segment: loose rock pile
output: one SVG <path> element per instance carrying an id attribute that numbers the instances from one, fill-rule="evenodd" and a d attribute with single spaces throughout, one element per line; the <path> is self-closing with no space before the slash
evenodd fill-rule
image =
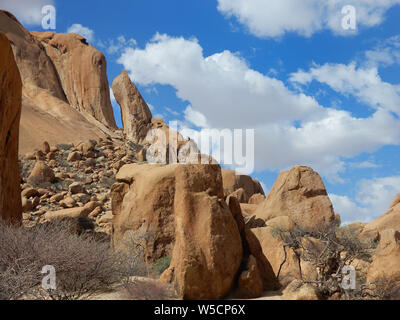
<path id="1" fill-rule="evenodd" d="M 90 140 L 77 144 L 50 146 L 47 142 L 43 143 L 42 147 L 34 152 L 20 157 L 21 187 L 21 197 L 23 209 L 23 223 L 28 226 L 60 218 L 71 218 L 84 220 L 84 228 L 90 228 L 98 232 L 111 233 L 112 211 L 111 213 L 110 190 L 115 180 L 115 175 L 124 164 L 138 163 L 137 157 L 143 159 L 143 151 L 141 146 L 116 140 L 100 138 L 100 141 Z"/>

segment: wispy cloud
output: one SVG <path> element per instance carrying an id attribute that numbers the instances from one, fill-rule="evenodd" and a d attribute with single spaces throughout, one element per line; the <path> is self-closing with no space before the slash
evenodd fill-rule
<path id="1" fill-rule="evenodd" d="M 94 31 L 89 28 L 84 26 L 80 24 L 73 24 L 67 29 L 67 33 L 76 33 L 84 37 L 89 42 L 93 42 L 94 40 Z"/>

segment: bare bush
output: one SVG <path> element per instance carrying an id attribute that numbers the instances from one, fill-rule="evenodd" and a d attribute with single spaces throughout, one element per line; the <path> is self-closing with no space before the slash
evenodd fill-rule
<path id="1" fill-rule="evenodd" d="M 94 237 L 88 234 L 77 235 L 71 231 L 75 228 L 67 221 L 57 221 L 39 225 L 29 229 L 0 223 L 0 299 L 49 299 L 66 300 L 85 299 L 103 290 L 107 290 L 114 284 L 120 284 L 138 273 L 137 261 L 124 252 L 116 252 L 111 249 L 108 243 L 96 241 Z M 54 266 L 56 273 L 56 289 L 45 290 L 40 286 L 44 275 L 40 272 L 45 265 Z"/>
<path id="2" fill-rule="evenodd" d="M 149 274 L 148 265 L 145 260 L 145 251 L 149 241 L 155 237 L 153 233 L 140 229 L 134 232 L 130 231 L 126 232 L 124 239 L 118 243 L 116 250 L 122 256 L 127 257 L 126 265 L 128 273 L 132 273 L 132 269 L 134 271 L 133 273 L 138 276 L 144 276 Z M 125 277 L 125 284 L 129 285 L 131 280 L 129 277 Z"/>
<path id="3" fill-rule="evenodd" d="M 347 299 L 386 299 L 390 296 L 394 295 L 398 287 L 390 285 L 389 279 L 382 278 L 376 283 L 365 283 L 365 275 L 358 274 L 357 283 L 360 283 L 355 290 L 345 290 L 342 286 L 342 282 L 345 276 L 342 272 L 345 266 L 350 266 L 356 260 L 371 261 L 371 255 L 377 244 L 371 240 L 361 241 L 355 234 L 354 230 L 347 227 L 339 228 L 335 226 L 325 227 L 320 226 L 310 231 L 297 227 L 292 230 L 288 230 L 274 229 L 273 235 L 279 238 L 283 243 L 284 257 L 277 275 L 279 279 L 281 269 L 286 262 L 287 250 L 292 250 L 298 258 L 311 264 L 315 269 L 317 275 L 315 279 L 301 279 L 303 283 L 313 284 L 324 298 L 329 298 L 334 296 Z"/>

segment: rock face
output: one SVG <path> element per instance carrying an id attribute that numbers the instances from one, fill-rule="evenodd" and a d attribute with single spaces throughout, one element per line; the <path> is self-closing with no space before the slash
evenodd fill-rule
<path id="1" fill-rule="evenodd" d="M 228 195 L 236 191 L 241 188 L 243 188 L 242 203 L 248 203 L 249 199 L 255 194 L 259 194 L 264 195 L 263 189 L 260 183 L 256 180 L 247 175 L 241 174 L 234 171 L 235 170 L 222 169 L 223 186 L 225 195 Z"/>
<path id="2" fill-rule="evenodd" d="M 37 33 L 35 37 L 19 23 L 11 13 L 0 10 L 0 32 L 4 33 L 10 41 L 23 84 L 22 95 L 22 109 L 20 127 L 19 153 L 23 154 L 40 148 L 43 141 L 47 141 L 52 145 L 64 143 L 76 143 L 90 138 L 94 139 L 103 138 L 107 135 L 113 136 L 117 135 L 106 126 L 115 127 L 109 95 L 109 89 L 105 75 L 105 64 L 101 55 L 97 50 L 85 44 L 73 35 L 66 35 L 55 37 L 54 42 L 57 48 L 47 45 L 52 35 Z M 68 46 L 72 45 L 81 48 L 77 51 L 73 50 L 60 54 Z M 75 89 L 76 93 L 72 94 L 70 85 L 75 81 L 80 87 Z M 63 62 L 56 60 L 63 55 Z M 47 55 L 54 54 L 54 58 Z M 65 39 L 66 43 L 62 43 Z"/>
<path id="3" fill-rule="evenodd" d="M 113 229 L 113 244 L 117 246 L 139 232 L 148 232 L 153 238 L 148 244 L 148 257 L 153 259 L 163 256 L 172 255 L 171 265 L 162 276 L 162 280 L 176 283 L 180 296 L 185 299 L 216 299 L 224 297 L 232 288 L 242 259 L 242 245 L 238 228 L 230 211 L 223 198 L 221 171 L 219 165 L 125 165 L 117 175 L 118 183 L 112 187 Z"/>
<path id="4" fill-rule="evenodd" d="M 233 195 L 227 197 L 226 201 L 231 212 L 238 227 L 242 241 L 243 253 L 243 258 L 238 283 L 237 293 L 240 297 L 249 298 L 259 297 L 263 291 L 271 291 L 279 288 L 279 284 L 276 278 L 273 270 L 268 260 L 263 252 L 260 242 L 252 231 L 246 227 L 239 200 Z"/>
<path id="5" fill-rule="evenodd" d="M 263 292 L 263 284 L 258 265 L 255 257 L 250 254 L 245 270 L 241 274 L 238 281 L 238 285 L 239 291 L 243 296 L 251 298 L 256 298 L 260 296 Z"/>
<path id="6" fill-rule="evenodd" d="M 157 239 L 149 239 L 147 245 L 146 258 L 153 261 L 172 254 L 173 244 L 175 238 L 173 210 L 174 212 L 175 182 L 175 176 L 176 166 L 146 165 L 126 165 L 121 168 L 116 177 L 119 182 L 112 187 L 111 193 L 113 214 L 114 214 L 114 225 L 113 242 L 116 244 L 122 241 L 132 233 L 141 232 L 142 228 L 146 232 L 157 235 Z"/>
<path id="7" fill-rule="evenodd" d="M 113 112 L 111 104 L 109 86 L 107 78 L 106 60 L 103 54 L 92 46 L 87 43 L 85 38 L 77 34 L 65 34 L 50 32 L 31 32 L 44 46 L 48 55 L 56 68 L 63 90 L 70 105 L 78 110 L 85 112 L 93 116 L 94 118 L 110 128 L 116 128 Z"/>
<path id="8" fill-rule="evenodd" d="M 400 232 L 400 202 L 398 202 L 398 196 L 396 196 L 391 205 L 388 211 L 381 216 L 375 220 L 365 225 L 363 229 L 362 234 L 364 236 L 372 235 L 376 233 L 380 233 L 387 229 L 392 229 L 396 230 Z"/>
<path id="9" fill-rule="evenodd" d="M 281 268 L 281 265 L 285 259 L 284 243 L 274 235 L 274 228 L 278 228 L 282 230 L 291 230 L 294 228 L 294 224 L 289 217 L 283 216 L 269 220 L 266 227 L 257 228 L 251 229 L 254 234 L 259 241 L 264 255 L 265 255 L 271 265 L 275 275 L 278 276 L 279 271 L 279 282 L 284 286 L 296 279 L 302 279 L 302 271 L 300 267 L 300 261 L 292 249 L 286 247 L 286 261 Z"/>
<path id="10" fill-rule="evenodd" d="M 24 87 L 44 89 L 51 95 L 59 99 L 64 102 L 68 102 L 66 98 L 60 83 L 57 73 L 51 60 L 47 55 L 43 47 L 28 30 L 23 27 L 12 14 L 6 11 L 0 10 L 0 32 L 3 32 L 11 42 L 13 48 L 15 59 L 19 69 Z"/>
<path id="11" fill-rule="evenodd" d="M 120 106 L 123 125 L 125 135 L 134 142 L 138 143 L 144 140 L 148 131 L 151 127 L 152 113 L 136 87 L 130 79 L 126 69 L 113 81 L 112 88 L 116 100 Z"/>
<path id="12" fill-rule="evenodd" d="M 266 221 L 279 216 L 289 216 L 295 224 L 305 229 L 311 229 L 316 227 L 329 225 L 335 221 L 335 215 L 332 204 L 328 196 L 324 185 L 319 175 L 309 167 L 303 166 L 296 166 L 289 171 L 285 171 L 280 174 L 264 202 L 259 206 L 255 213 L 256 216 Z"/>
<path id="13" fill-rule="evenodd" d="M 252 195 L 248 202 L 249 204 L 253 204 L 258 205 L 262 203 L 265 199 L 265 195 L 259 193 Z"/>
<path id="14" fill-rule="evenodd" d="M 400 263 L 399 265 L 400 257 L 400 232 L 396 230 L 390 229 L 386 229 L 380 233 L 380 242 L 376 252 L 373 257 L 373 261 L 368 270 L 367 281 L 373 282 L 384 276 L 390 281 L 400 283 Z"/>
<path id="15" fill-rule="evenodd" d="M 22 216 L 22 207 L 20 193 L 20 178 L 18 164 L 18 149 L 19 125 L 21 110 L 22 85 L 20 76 L 9 41 L 6 36 L 0 33 L 0 131 L 0 218 L 10 222 L 17 222 L 21 220 Z"/>

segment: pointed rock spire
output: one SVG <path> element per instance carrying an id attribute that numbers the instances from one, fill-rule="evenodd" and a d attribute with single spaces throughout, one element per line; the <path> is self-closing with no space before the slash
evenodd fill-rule
<path id="1" fill-rule="evenodd" d="M 148 131 L 151 127 L 151 123 L 152 115 L 150 109 L 133 82 L 130 79 L 126 69 L 113 81 L 112 88 L 116 100 L 120 106 L 123 125 L 125 135 L 134 142 L 138 143 L 145 138 Z"/>

